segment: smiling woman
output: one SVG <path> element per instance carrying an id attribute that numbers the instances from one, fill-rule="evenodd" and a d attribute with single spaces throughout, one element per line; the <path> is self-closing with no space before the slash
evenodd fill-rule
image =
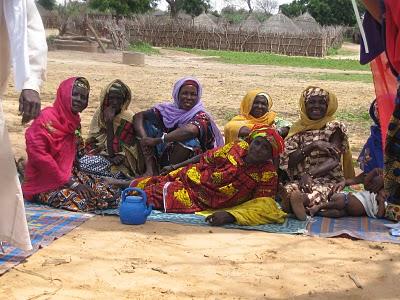
<path id="1" fill-rule="evenodd" d="M 223 145 L 223 138 L 217 126 L 205 109 L 201 101 L 202 89 L 200 82 L 196 79 L 192 77 L 186 77 L 177 81 L 174 86 L 172 94 L 173 99 L 173 103 L 166 103 L 160 104 L 148 110 L 137 113 L 134 117 L 134 124 L 135 130 L 141 140 L 141 144 L 142 150 L 145 156 L 146 167 L 146 171 L 144 175 L 149 176 L 158 174 L 160 169 L 169 165 L 179 163 L 215 147 Z"/>

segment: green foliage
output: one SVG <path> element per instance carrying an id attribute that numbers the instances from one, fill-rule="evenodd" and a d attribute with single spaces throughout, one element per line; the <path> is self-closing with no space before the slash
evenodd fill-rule
<path id="1" fill-rule="evenodd" d="M 210 7 L 210 5 L 209 0 L 180 0 L 178 4 L 178 10 L 182 10 L 193 17 L 195 17 L 201 14 L 205 11 L 207 11 Z"/>
<path id="2" fill-rule="evenodd" d="M 285 15 L 292 18 L 292 17 L 296 17 L 307 11 L 307 7 L 309 0 L 295 0 L 290 3 L 280 5 L 279 10 Z"/>
<path id="3" fill-rule="evenodd" d="M 346 111 L 340 111 L 336 113 L 337 120 L 338 119 L 342 121 L 355 122 L 359 123 L 360 122 L 370 123 L 370 118 L 368 110 L 364 110 L 360 109 L 360 110 L 352 112 Z"/>
<path id="4" fill-rule="evenodd" d="M 248 16 L 248 11 L 242 8 L 240 9 L 236 9 L 236 7 L 232 6 L 226 6 L 228 7 L 224 7 L 221 11 L 221 16 L 225 18 L 228 22 L 232 24 L 236 24 L 240 23 L 245 20 Z"/>
<path id="5" fill-rule="evenodd" d="M 150 10 L 156 6 L 156 0 L 89 0 L 89 6 L 90 8 L 98 10 L 102 12 L 106 12 L 111 13 L 118 15 L 129 15 L 137 13 L 142 13 L 146 12 Z"/>
<path id="6" fill-rule="evenodd" d="M 139 41 L 138 42 L 132 43 L 129 45 L 128 50 L 139 52 L 143 53 L 147 55 L 157 54 L 161 54 L 159 50 L 154 48 L 149 44 L 145 42 Z"/>
<path id="7" fill-rule="evenodd" d="M 195 49 L 177 48 L 177 50 L 205 56 L 211 56 L 218 57 L 218 60 L 226 63 L 239 64 L 248 64 L 271 65 L 299 67 L 334 69 L 345 70 L 356 70 L 369 71 L 369 65 L 360 65 L 357 60 L 345 59 L 318 58 L 286 56 L 268 53 L 250 52 L 219 51 L 217 50 L 205 50 Z"/>
<path id="8" fill-rule="evenodd" d="M 44 8 L 48 10 L 53 10 L 56 6 L 56 0 L 37 0 L 36 2 Z"/>
<path id="9" fill-rule="evenodd" d="M 355 25 L 356 21 L 355 15 L 353 10 L 351 0 L 295 0 L 288 4 L 284 4 L 280 6 L 281 12 L 289 17 L 294 17 L 298 16 L 307 11 L 316 19 L 316 21 L 322 25 L 347 25 L 351 26 Z M 365 11 L 364 7 L 359 0 L 357 0 L 359 10 L 361 14 Z"/>

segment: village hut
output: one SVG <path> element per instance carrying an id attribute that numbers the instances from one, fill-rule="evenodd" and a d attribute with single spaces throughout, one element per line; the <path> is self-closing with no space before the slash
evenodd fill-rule
<path id="1" fill-rule="evenodd" d="M 304 32 L 316 33 L 320 33 L 322 32 L 322 28 L 320 24 L 307 12 L 305 12 L 305 13 L 293 19 L 294 23 Z"/>
<path id="2" fill-rule="evenodd" d="M 252 32 L 256 32 L 259 28 L 261 25 L 261 24 L 254 14 L 250 14 L 246 19 L 241 25 L 241 29 L 244 31 Z"/>
<path id="3" fill-rule="evenodd" d="M 283 14 L 281 13 L 277 13 L 279 14 L 274 15 L 269 18 L 261 25 L 260 30 L 262 32 L 274 33 L 279 34 L 293 34 L 293 35 L 301 33 L 301 29 L 298 27 L 296 25 L 292 20 Z"/>
<path id="4" fill-rule="evenodd" d="M 194 26 L 199 27 L 210 29 L 215 29 L 213 30 L 219 29 L 218 25 L 214 23 L 214 22 L 207 14 L 203 13 L 202 14 L 193 19 L 194 25 Z"/>

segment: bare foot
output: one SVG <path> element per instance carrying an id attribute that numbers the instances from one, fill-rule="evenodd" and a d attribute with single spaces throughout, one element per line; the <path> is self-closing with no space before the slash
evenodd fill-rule
<path id="1" fill-rule="evenodd" d="M 305 208 L 302 200 L 300 199 L 302 198 L 295 197 L 291 197 L 290 200 L 291 207 L 293 211 L 293 212 L 297 218 L 298 219 L 303 221 L 306 220 L 307 217 Z"/>

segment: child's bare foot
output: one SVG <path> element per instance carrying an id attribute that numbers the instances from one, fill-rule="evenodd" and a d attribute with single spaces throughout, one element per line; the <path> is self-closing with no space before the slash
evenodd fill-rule
<path id="1" fill-rule="evenodd" d="M 293 211 L 293 212 L 297 218 L 298 219 L 303 221 L 306 220 L 307 217 L 305 208 L 302 200 L 301 197 L 291 197 L 290 200 L 291 207 Z"/>

